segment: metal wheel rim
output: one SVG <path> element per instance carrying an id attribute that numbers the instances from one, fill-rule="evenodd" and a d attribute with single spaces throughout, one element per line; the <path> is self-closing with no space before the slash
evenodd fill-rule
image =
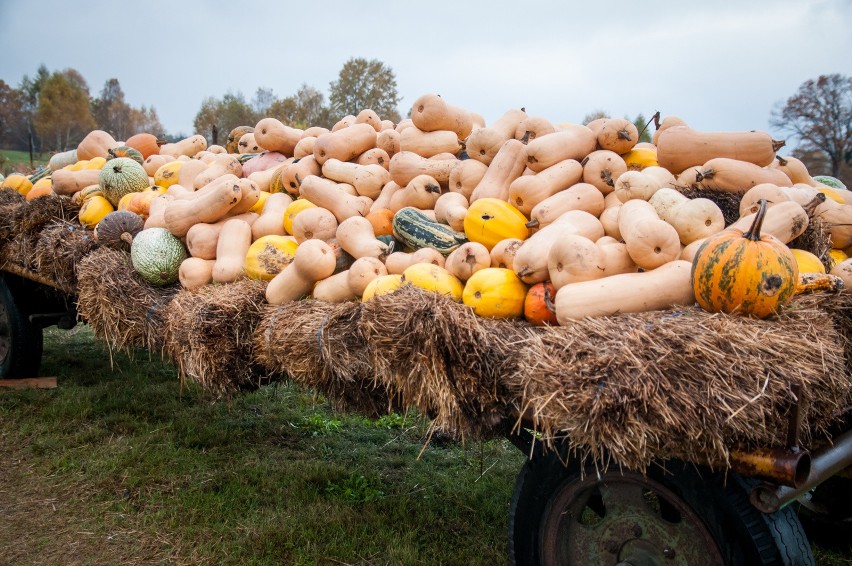
<path id="1" fill-rule="evenodd" d="M 0 364 L 5 363 L 11 351 L 12 342 L 11 327 L 8 311 L 4 303 L 0 300 Z"/>
<path id="2" fill-rule="evenodd" d="M 545 511 L 539 544 L 542 566 L 593 564 L 647 566 L 684 564 L 725 565 L 714 538 L 698 515 L 678 496 L 659 482 L 632 472 L 614 472 L 566 482 L 552 498 Z"/>

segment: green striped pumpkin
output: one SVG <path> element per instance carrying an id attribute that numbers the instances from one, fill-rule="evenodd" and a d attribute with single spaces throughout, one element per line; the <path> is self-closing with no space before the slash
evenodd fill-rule
<path id="1" fill-rule="evenodd" d="M 450 226 L 432 221 L 430 218 L 414 207 L 405 207 L 395 213 L 392 222 L 394 236 L 404 244 L 416 250 L 427 247 L 433 248 L 445 256 L 467 241 L 464 235 L 453 230 Z"/>
<path id="2" fill-rule="evenodd" d="M 129 146 L 120 146 L 107 151 L 111 158 L 125 157 L 130 158 L 142 165 L 144 165 L 144 158 L 141 152 Z"/>
<path id="3" fill-rule="evenodd" d="M 141 164 L 128 157 L 120 157 L 108 160 L 100 172 L 99 183 L 105 197 L 116 207 L 121 198 L 127 194 L 144 190 L 150 185 L 148 176 Z"/>
<path id="4" fill-rule="evenodd" d="M 180 264 L 189 256 L 182 241 L 164 228 L 155 227 L 143 230 L 137 233 L 132 241 L 130 252 L 133 269 L 146 281 L 157 286 L 163 286 L 176 282 L 179 277 Z"/>

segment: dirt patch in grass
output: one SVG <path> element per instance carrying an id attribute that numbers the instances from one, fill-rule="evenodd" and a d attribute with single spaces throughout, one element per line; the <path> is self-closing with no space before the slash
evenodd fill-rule
<path id="1" fill-rule="evenodd" d="M 0 509 L 0 564 L 32 565 L 41 564 L 113 564 L 190 563 L 177 557 L 174 541 L 164 537 L 152 537 L 151 533 L 136 529 L 127 516 L 113 511 L 111 502 L 102 500 L 81 478 L 76 480 L 69 474 L 49 475 L 34 465 L 26 447 L 14 445 L 8 434 L 0 432 Z"/>

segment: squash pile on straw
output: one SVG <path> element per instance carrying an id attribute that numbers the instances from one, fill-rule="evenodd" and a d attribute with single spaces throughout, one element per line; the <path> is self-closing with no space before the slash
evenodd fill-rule
<path id="1" fill-rule="evenodd" d="M 184 375 L 219 395 L 285 378 L 317 388 L 337 405 L 373 414 L 411 405 L 434 419 L 436 426 L 461 436 L 490 436 L 516 424 L 519 415 L 549 443 L 567 435 L 590 456 L 610 455 L 640 467 L 659 455 L 685 455 L 693 460 L 726 461 L 730 444 L 773 443 L 795 386 L 803 386 L 811 398 L 807 436 L 824 439 L 839 409 L 849 404 L 849 335 L 846 331 L 852 276 L 852 194 L 834 178 L 812 176 L 799 160 L 776 153 L 784 145 L 763 132 L 700 132 L 673 115 L 659 123 L 651 143 L 639 143 L 639 130 L 626 119 L 600 119 L 585 125 L 556 123 L 514 108 L 489 125 L 478 115 L 428 93 L 414 101 L 409 118 L 394 124 L 368 109 L 326 127 L 293 128 L 271 117 L 231 131 L 226 146 L 211 145 L 199 134 L 165 146 L 145 132 L 119 142 L 103 131 L 91 131 L 75 150 L 55 156 L 46 172 L 5 178 L 0 196 L 0 256 L 78 289 L 81 316 L 114 347 L 158 349 L 174 360 Z"/>

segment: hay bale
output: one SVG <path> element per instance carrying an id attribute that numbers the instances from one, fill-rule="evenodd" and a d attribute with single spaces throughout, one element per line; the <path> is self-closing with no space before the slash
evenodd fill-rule
<path id="1" fill-rule="evenodd" d="M 549 328 L 530 337 L 519 349 L 518 372 L 508 378 L 523 390 L 523 408 L 547 443 L 554 444 L 567 437 L 577 454 L 605 462 L 610 456 L 626 467 L 643 470 L 653 459 L 676 457 L 699 463 L 727 463 L 730 449 L 784 444 L 788 417 L 796 386 L 800 386 L 807 401 L 802 437 L 805 444 L 825 437 L 838 408 L 848 402 L 852 389 L 841 337 L 835 329 L 833 317 L 806 298 L 799 298 L 781 315 L 770 321 L 710 313 L 697 308 L 589 319 L 561 327 Z"/>
<path id="2" fill-rule="evenodd" d="M 80 207 L 72 202 L 70 197 L 54 194 L 28 201 L 26 206 L 17 207 L 17 213 L 12 221 L 12 229 L 17 233 L 38 233 L 49 223 L 55 221 L 78 222 L 78 216 Z"/>
<path id="3" fill-rule="evenodd" d="M 235 283 L 208 285 L 196 291 L 180 290 L 172 299 L 167 311 L 165 329 L 165 351 L 178 367 L 182 377 L 196 381 L 205 389 L 217 395 L 228 394 L 239 389 L 256 388 L 267 380 L 260 368 L 254 361 L 252 337 L 260 318 L 260 310 L 265 302 L 264 297 L 266 281 L 242 280 Z"/>
<path id="4" fill-rule="evenodd" d="M 0 240 L 6 240 L 10 239 L 14 236 L 13 223 L 18 214 L 18 209 L 26 205 L 25 197 L 16 191 L 10 190 L 0 190 Z"/>
<path id="5" fill-rule="evenodd" d="M 807 227 L 803 233 L 788 244 L 790 248 L 795 248 L 804 250 L 812 253 L 820 259 L 825 267 L 827 272 L 833 267 L 834 262 L 829 253 L 832 247 L 830 230 L 826 222 L 815 216 L 811 216 Z"/>
<path id="6" fill-rule="evenodd" d="M 361 303 L 355 301 L 336 304 L 309 299 L 265 308 L 255 334 L 256 360 L 272 373 L 287 377 L 300 384 L 315 389 L 325 395 L 336 410 L 353 410 L 373 418 L 386 414 L 392 408 L 387 389 L 375 380 L 373 369 L 367 354 L 367 345 L 360 327 Z"/>
<path id="7" fill-rule="evenodd" d="M 43 276 L 69 288 L 75 288 L 77 281 L 76 271 L 79 262 L 97 246 L 94 236 L 94 232 L 74 222 L 58 221 L 52 221 L 39 234 L 34 253 L 34 263 L 36 271 Z"/>
<path id="8" fill-rule="evenodd" d="M 717 204 L 721 210 L 725 221 L 725 225 L 728 226 L 740 218 L 739 209 L 742 197 L 741 193 L 734 193 L 712 189 L 702 188 L 681 187 L 679 190 L 683 195 L 691 199 L 700 198 L 706 198 Z"/>
<path id="9" fill-rule="evenodd" d="M 486 319 L 476 316 L 470 308 L 455 302 L 446 297 L 407 285 L 394 293 L 375 298 L 362 306 L 361 325 L 377 380 L 387 388 L 402 406 L 413 406 L 432 418 L 439 429 L 463 439 L 468 436 L 489 437 L 498 434 L 505 417 L 516 414 L 515 405 L 519 393 L 502 376 L 517 372 L 517 346 L 531 329 L 523 324 Z"/>
<path id="10" fill-rule="evenodd" d="M 145 348 L 152 352 L 163 348 L 165 319 L 168 304 L 178 290 L 178 286 L 154 287 L 141 278 L 133 268 L 128 253 L 100 246 L 80 260 L 77 271 L 78 313 L 91 327 L 95 335 L 106 342 L 111 349 L 124 351 L 130 354 L 137 348 Z"/>

